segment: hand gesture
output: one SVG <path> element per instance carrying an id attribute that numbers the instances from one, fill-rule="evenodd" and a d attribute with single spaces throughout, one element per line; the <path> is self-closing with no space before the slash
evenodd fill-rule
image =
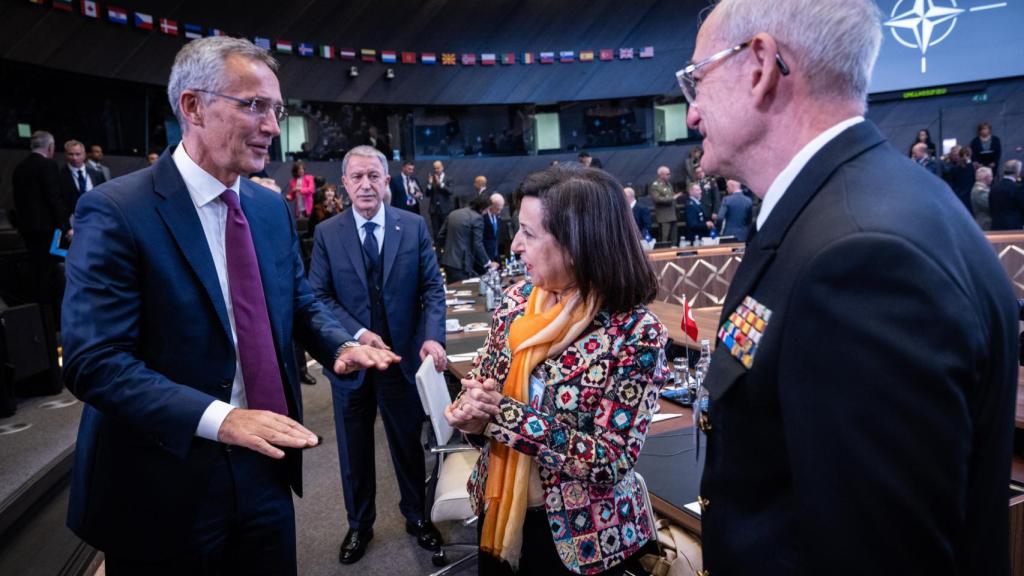
<path id="1" fill-rule="evenodd" d="M 222 443 L 244 447 L 276 459 L 282 459 L 285 454 L 281 448 L 302 448 L 315 446 L 319 443 L 317 436 L 297 422 L 286 416 L 269 411 L 234 408 L 227 415 L 223 421 L 218 432 L 218 440 Z"/>
<path id="2" fill-rule="evenodd" d="M 333 369 L 336 374 L 343 374 L 359 370 L 373 368 L 384 370 L 391 364 L 399 362 L 401 358 L 390 351 L 364 345 L 345 348 L 335 361 Z"/>

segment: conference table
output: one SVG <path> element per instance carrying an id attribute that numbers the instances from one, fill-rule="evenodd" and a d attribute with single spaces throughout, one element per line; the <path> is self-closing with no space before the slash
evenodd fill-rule
<path id="1" fill-rule="evenodd" d="M 701 434 L 693 424 L 693 415 L 690 409 L 664 399 L 659 399 L 656 421 L 651 426 L 646 444 L 637 461 L 636 470 L 645 476 L 654 510 L 661 516 L 697 535 L 701 532 L 697 492 L 703 461 L 703 440 L 700 451 L 695 450 L 694 434 Z M 449 307 L 448 319 L 458 319 L 461 326 L 471 325 L 479 330 L 450 332 L 447 336 L 450 374 L 457 379 L 465 377 L 472 367 L 472 357 L 485 343 L 487 332 L 482 325 L 489 325 L 491 315 L 483 305 L 485 299 L 477 293 L 478 285 L 471 280 L 450 286 L 448 298 L 467 302 Z M 698 341 L 691 340 L 682 330 L 683 309 L 680 305 L 663 302 L 652 302 L 648 307 L 661 320 L 673 342 L 691 349 L 699 349 L 699 340 L 707 338 L 714 349 L 721 307 L 703 307 L 690 309 L 698 328 Z M 1024 430 L 1024 372 L 1019 372 L 1015 427 Z M 1014 456 L 1011 478 L 1016 482 L 1024 484 L 1024 459 Z M 512 279 L 505 279 L 505 285 L 511 284 Z"/>

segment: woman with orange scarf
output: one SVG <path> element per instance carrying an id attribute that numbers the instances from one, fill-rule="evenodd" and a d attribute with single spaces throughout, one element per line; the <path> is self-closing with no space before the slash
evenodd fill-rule
<path id="1" fill-rule="evenodd" d="M 480 574 L 623 574 L 628 568 L 637 574 L 637 558 L 654 533 L 632 468 L 645 439 L 660 388 L 667 376 L 664 353 L 666 330 L 644 305 L 656 296 L 657 279 L 643 251 L 638 232 L 620 184 L 602 170 L 555 167 L 530 175 L 520 187 L 519 228 L 511 249 L 522 258 L 529 279 L 508 289 L 501 305 L 495 310 L 487 345 L 445 416 L 483 451 L 468 484 L 474 508 L 481 519 Z"/>

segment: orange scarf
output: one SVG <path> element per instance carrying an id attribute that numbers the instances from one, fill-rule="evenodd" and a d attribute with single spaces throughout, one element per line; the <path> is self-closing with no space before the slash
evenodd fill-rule
<path id="1" fill-rule="evenodd" d="M 529 378 L 535 367 L 547 358 L 557 356 L 569 346 L 593 320 L 597 309 L 596 302 L 581 303 L 578 293 L 565 294 L 557 304 L 553 294 L 535 286 L 528 300 L 525 313 L 511 324 L 508 337 L 509 347 L 513 354 L 510 369 L 502 392 L 510 398 L 525 404 L 529 403 Z M 535 464 L 530 457 L 492 439 L 488 467 L 488 477 L 484 496 L 486 513 L 480 543 L 481 550 L 507 562 L 516 570 L 521 555 L 522 531 L 527 505 L 529 477 Z"/>

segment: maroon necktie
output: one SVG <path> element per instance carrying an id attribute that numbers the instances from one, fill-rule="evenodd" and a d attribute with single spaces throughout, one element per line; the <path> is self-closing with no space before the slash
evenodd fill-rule
<path id="1" fill-rule="evenodd" d="M 230 188 L 219 196 L 228 206 L 225 234 L 225 247 L 229 288 L 237 338 L 237 345 L 248 408 L 266 410 L 286 415 L 288 411 L 279 367 L 272 336 L 266 302 L 256 255 L 248 222 L 241 209 L 238 195 Z"/>

